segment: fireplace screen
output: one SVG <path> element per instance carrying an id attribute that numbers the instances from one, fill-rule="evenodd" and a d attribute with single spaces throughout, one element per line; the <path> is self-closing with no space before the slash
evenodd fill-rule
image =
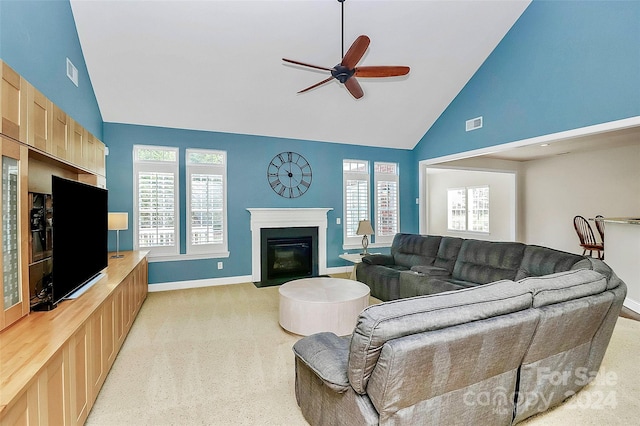
<path id="1" fill-rule="evenodd" d="M 293 279 L 313 277 L 318 275 L 318 227 L 291 227 L 289 228 L 265 228 L 261 230 L 261 285 L 277 285 Z"/>
<path id="2" fill-rule="evenodd" d="M 312 237 L 302 237 L 300 238 L 276 238 L 267 240 L 267 280 L 283 278 L 298 277 L 308 277 L 312 276 L 313 269 L 312 254 Z"/>

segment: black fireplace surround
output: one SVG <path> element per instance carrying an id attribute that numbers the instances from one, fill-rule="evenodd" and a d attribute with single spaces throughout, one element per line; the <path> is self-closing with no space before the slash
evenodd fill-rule
<path id="1" fill-rule="evenodd" d="M 280 284 L 295 279 L 318 276 L 318 227 L 290 227 L 286 228 L 261 228 L 261 276 L 260 287 Z"/>

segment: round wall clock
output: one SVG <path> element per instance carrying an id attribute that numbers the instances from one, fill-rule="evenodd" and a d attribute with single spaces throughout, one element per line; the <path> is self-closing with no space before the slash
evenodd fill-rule
<path id="1" fill-rule="evenodd" d="M 305 158 L 300 154 L 293 152 L 283 152 L 276 155 L 271 161 L 268 166 L 267 173 L 267 178 L 270 185 L 274 192 L 283 197 L 288 198 L 295 198 L 301 196 L 309 189 L 312 179 L 312 172 L 311 167 Z"/>

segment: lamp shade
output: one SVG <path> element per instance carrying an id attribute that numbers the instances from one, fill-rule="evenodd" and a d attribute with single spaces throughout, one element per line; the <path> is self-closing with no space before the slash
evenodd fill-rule
<path id="1" fill-rule="evenodd" d="M 128 230 L 128 212 L 108 212 L 108 230 Z"/>
<path id="2" fill-rule="evenodd" d="M 361 220 L 358 225 L 357 232 L 356 230 L 356 235 L 373 235 L 374 231 L 371 224 L 369 220 Z"/>

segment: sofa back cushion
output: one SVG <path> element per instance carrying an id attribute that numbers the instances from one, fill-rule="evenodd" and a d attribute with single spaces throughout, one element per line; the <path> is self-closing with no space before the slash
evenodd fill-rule
<path id="1" fill-rule="evenodd" d="M 514 280 L 522 260 L 525 248 L 524 244 L 516 242 L 495 242 L 467 239 L 462 242 L 461 248 L 453 269 L 452 278 L 456 280 L 465 281 L 480 284 L 484 284 L 503 279 Z"/>
<path id="2" fill-rule="evenodd" d="M 527 277 L 532 277 L 542 276 L 572 269 L 575 264 L 585 259 L 586 257 L 549 248 L 533 245 L 528 245 L 525 249 L 522 261 L 518 269 L 515 279 L 517 281 Z"/>
<path id="3" fill-rule="evenodd" d="M 606 290 L 606 278 L 593 270 L 582 269 L 563 272 L 546 276 L 526 278 L 517 283 L 533 291 L 533 311 L 537 311 L 540 317 L 536 332 L 522 361 L 516 417 L 514 422 L 519 422 L 563 401 L 566 397 L 573 394 L 586 385 L 595 375 L 599 366 L 592 366 L 592 346 L 615 299 L 613 292 Z M 544 402 L 538 397 L 544 395 Z"/>
<path id="4" fill-rule="evenodd" d="M 361 394 L 365 393 L 368 381 L 375 366 L 383 346 L 387 341 L 419 333 L 428 332 L 526 309 L 532 305 L 532 295 L 528 289 L 511 281 L 500 281 L 483 286 L 460 290 L 455 292 L 396 300 L 368 307 L 360 314 L 352 336 L 349 355 L 348 374 L 349 380 L 355 391 Z"/>
<path id="5" fill-rule="evenodd" d="M 434 266 L 448 270 L 450 274 L 452 272 L 461 247 L 463 240 L 462 238 L 450 237 L 445 236 L 441 239 L 436 258 L 434 262 Z"/>
<path id="6" fill-rule="evenodd" d="M 431 424 L 506 425 L 511 424 L 514 402 L 512 397 L 516 392 L 518 369 L 536 328 L 538 316 L 534 310 L 526 309 L 521 311 L 479 320 L 387 341 L 382 348 L 379 359 L 371 375 L 367 388 L 367 394 L 380 416 L 379 424 L 399 424 L 424 425 Z M 491 403 L 486 403 L 486 395 L 491 395 Z"/>
<path id="7" fill-rule="evenodd" d="M 413 266 L 418 265 L 432 265 L 436 258 L 442 236 L 428 236 L 412 234 L 400 234 L 395 235 L 391 249 L 391 254 L 393 257 L 396 265 L 403 266 L 409 269 Z"/>

